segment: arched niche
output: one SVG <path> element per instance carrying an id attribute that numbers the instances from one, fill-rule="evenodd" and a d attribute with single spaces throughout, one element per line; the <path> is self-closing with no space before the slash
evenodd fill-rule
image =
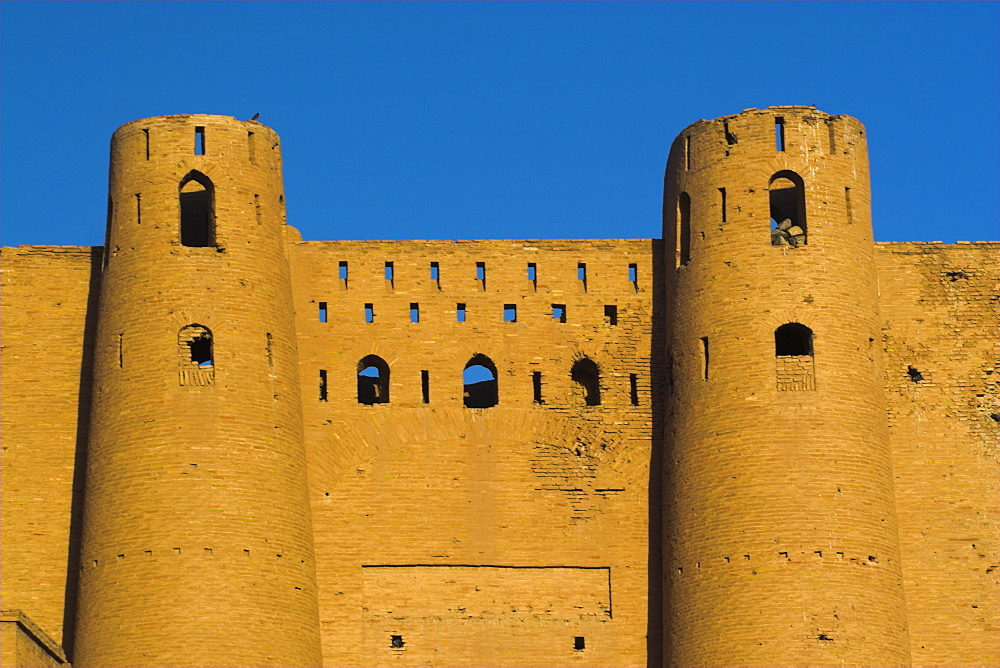
<path id="1" fill-rule="evenodd" d="M 775 246 L 789 246 L 794 247 L 806 245 L 808 240 L 804 186 L 803 179 L 796 173 L 789 170 L 782 170 L 773 175 L 768 183 L 771 230 L 771 244 Z"/>
<path id="2" fill-rule="evenodd" d="M 571 379 L 578 385 L 582 392 L 584 404 L 588 406 L 596 406 L 601 404 L 600 371 L 598 365 L 589 358 L 583 358 L 576 361 L 573 365 L 571 371 Z"/>
<path id="3" fill-rule="evenodd" d="M 360 360 L 357 366 L 357 399 L 360 404 L 371 405 L 389 402 L 390 376 L 390 369 L 386 361 L 375 355 L 368 355 Z"/>
<path id="4" fill-rule="evenodd" d="M 496 366 L 490 358 L 481 354 L 476 354 L 466 364 L 463 372 L 464 398 L 464 405 L 468 408 L 489 408 L 498 404 L 498 387 Z"/>
<path id="5" fill-rule="evenodd" d="M 214 184 L 207 176 L 196 170 L 192 170 L 180 181 L 179 188 L 180 220 L 180 238 L 182 245 L 192 247 L 210 247 L 215 246 Z"/>

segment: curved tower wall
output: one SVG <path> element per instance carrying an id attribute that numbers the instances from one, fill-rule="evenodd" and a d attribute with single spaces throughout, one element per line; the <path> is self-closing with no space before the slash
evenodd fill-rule
<path id="1" fill-rule="evenodd" d="M 667 586 L 666 633 L 671 664 L 827 663 L 894 664 L 910 661 L 883 389 L 877 283 L 873 257 L 868 160 L 863 125 L 849 116 L 832 116 L 806 107 L 778 107 L 692 124 L 677 138 L 670 153 L 665 182 L 664 230 L 672 314 L 673 416 L 666 460 L 668 511 L 665 551 Z M 786 169 L 799 177 L 804 188 L 805 238 L 798 246 L 772 246 L 769 183 Z M 776 356 L 775 329 L 796 322 L 813 330 L 812 355 Z M 779 148 L 775 131 L 784 131 L 784 146 Z"/>
<path id="2" fill-rule="evenodd" d="M 97 337 L 75 662 L 80 665 L 315 665 L 320 663 L 316 580 L 307 489 L 291 289 L 286 249 L 279 138 L 269 127 L 219 116 L 185 115 L 144 119 L 121 126 L 112 138 L 108 232 Z M 181 243 L 181 187 L 190 175 L 185 191 L 211 192 L 189 215 L 214 217 L 214 228 L 198 247 Z M 203 339 L 190 346 L 191 339 L 210 331 L 211 352 Z"/>

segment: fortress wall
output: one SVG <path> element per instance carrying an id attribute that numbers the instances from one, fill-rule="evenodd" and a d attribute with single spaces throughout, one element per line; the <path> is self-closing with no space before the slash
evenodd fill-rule
<path id="1" fill-rule="evenodd" d="M 602 241 L 466 241 L 310 242 L 294 244 L 291 251 L 325 658 L 326 664 L 585 664 L 643 664 L 646 658 L 649 463 L 654 435 L 651 378 L 662 375 L 652 367 L 653 240 Z M 489 408 L 464 407 L 462 369 L 477 352 L 489 356 L 498 370 L 499 405 Z M 357 402 L 357 365 L 368 354 L 378 355 L 391 367 L 389 404 L 364 405 Z M 569 378 L 571 365 L 585 355 L 601 367 L 601 406 L 585 406 L 581 388 Z M 542 404 L 534 403 L 533 371 L 542 372 Z M 517 304 L 517 322 L 503 322 L 504 304 Z M 551 318 L 552 303 L 566 305 L 566 323 Z M 319 370 L 327 371 L 327 401 L 320 401 Z M 617 306 L 618 325 L 606 323 L 605 305 Z M 421 370 L 429 373 L 429 403 L 423 403 Z M 578 262 L 587 263 L 586 292 L 577 279 Z M 636 375 L 638 406 L 631 403 L 630 374 Z M 456 322 L 457 303 L 466 303 L 467 322 Z M 476 262 L 485 262 L 485 288 L 476 278 Z M 537 264 L 537 285 L 527 279 L 527 263 Z M 410 304 L 419 304 L 420 322 L 410 323 Z M 364 322 L 365 303 L 374 305 L 374 322 Z M 327 302 L 328 322 L 319 322 L 319 302 Z M 394 282 L 385 280 L 386 261 L 394 263 Z M 439 281 L 431 280 L 430 262 L 440 263 Z M 339 262 L 348 262 L 346 289 L 339 273 Z M 630 263 L 637 264 L 637 289 L 629 279 Z M 391 648 L 392 635 L 400 635 L 404 647 Z M 585 638 L 585 650 L 574 650 L 576 636 Z"/>
<path id="2" fill-rule="evenodd" d="M 64 607 L 68 590 L 75 595 L 75 574 L 68 573 L 68 560 L 71 550 L 71 511 L 82 490 L 74 486 L 74 466 L 84 447 L 90 381 L 89 348 L 93 331 L 87 319 L 89 302 L 96 299 L 101 248 L 34 246 L 2 249 L 2 319 L 3 323 L 2 386 L 2 416 L 3 600 L 4 608 L 20 608 L 58 642 L 63 643 Z"/>
<path id="3" fill-rule="evenodd" d="M 1000 443 L 1000 303 L 1000 242 L 949 245 L 916 243 L 877 243 L 876 261 L 879 278 L 889 416 L 904 578 L 915 664 L 994 665 L 1000 663 L 1000 562 L 1000 469 L 997 450 Z"/>

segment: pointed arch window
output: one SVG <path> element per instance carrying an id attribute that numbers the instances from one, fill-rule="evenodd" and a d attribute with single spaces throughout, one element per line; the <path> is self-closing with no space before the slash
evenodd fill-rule
<path id="1" fill-rule="evenodd" d="M 384 403 L 389 403 L 390 375 L 390 369 L 386 361 L 375 355 L 368 355 L 359 361 L 357 368 L 357 391 L 358 403 L 369 405 Z"/>
<path id="2" fill-rule="evenodd" d="M 214 186 L 212 182 L 207 176 L 193 169 L 181 181 L 179 185 L 180 220 L 180 237 L 182 245 L 192 247 L 211 247 L 216 245 L 215 239 Z"/>
<path id="3" fill-rule="evenodd" d="M 214 384 L 214 377 L 215 373 L 213 337 L 210 329 L 200 324 L 190 324 L 180 329 L 178 334 L 179 376 L 179 383 L 183 386 L 209 386 Z"/>
<path id="4" fill-rule="evenodd" d="M 771 245 L 776 246 L 788 246 L 797 247 L 807 244 L 807 232 L 804 184 L 800 176 L 793 171 L 783 170 L 773 175 L 769 182 L 769 199 L 771 230 Z"/>
<path id="5" fill-rule="evenodd" d="M 590 359 L 585 357 L 576 361 L 571 370 L 571 378 L 577 385 L 582 395 L 584 404 L 588 406 L 597 406 L 601 404 L 600 372 L 598 365 Z"/>
<path id="6" fill-rule="evenodd" d="M 468 408 L 489 408 L 498 404 L 498 387 L 496 366 L 490 358 L 481 354 L 476 354 L 466 364 L 463 373 L 464 395 L 464 405 Z"/>

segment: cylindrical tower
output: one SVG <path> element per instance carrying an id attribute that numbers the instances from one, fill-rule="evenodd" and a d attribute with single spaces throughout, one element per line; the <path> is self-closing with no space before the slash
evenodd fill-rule
<path id="1" fill-rule="evenodd" d="M 909 651 L 883 387 L 878 300 L 871 221 L 868 160 L 863 125 L 853 117 L 828 115 L 810 107 L 775 107 L 692 124 L 675 140 L 668 162 L 665 183 L 664 229 L 671 318 L 672 389 L 666 461 L 667 519 L 665 545 L 667 653 L 671 664 L 908 664 Z"/>
<path id="2" fill-rule="evenodd" d="M 317 665 L 321 662 L 315 569 L 307 486 L 290 277 L 286 250 L 279 136 L 264 125 L 221 116 L 179 115 L 138 120 L 120 127 L 112 137 L 108 232 L 101 288 L 87 472 L 77 632 L 73 662 L 77 665 Z"/>

